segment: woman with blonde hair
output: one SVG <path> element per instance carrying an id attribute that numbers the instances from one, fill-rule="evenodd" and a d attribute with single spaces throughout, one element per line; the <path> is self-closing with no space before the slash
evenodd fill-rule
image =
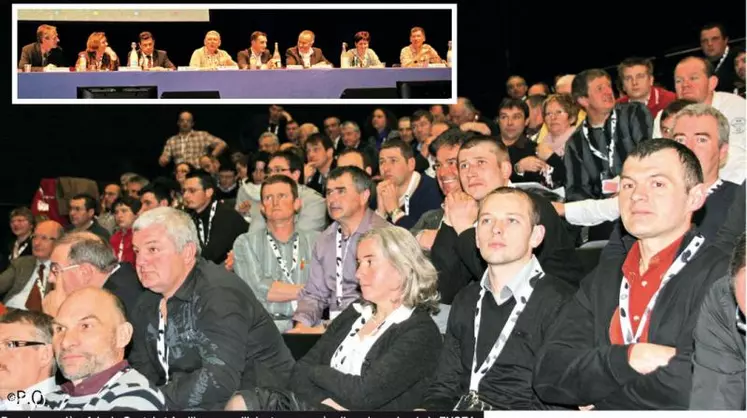
<path id="1" fill-rule="evenodd" d="M 86 46 L 86 50 L 79 53 L 78 59 L 76 63 L 76 69 L 79 71 L 116 71 L 119 67 L 119 61 L 117 55 L 109 46 L 106 36 L 104 32 L 94 32 L 88 38 Z"/>
<path id="2" fill-rule="evenodd" d="M 442 345 L 442 337 L 431 315 L 438 311 L 437 273 L 435 268 L 425 256 L 415 238 L 405 229 L 394 226 L 371 229 L 360 238 L 356 254 L 358 265 L 356 276 L 360 283 L 362 298 L 351 305 L 330 323 L 326 331 L 315 345 L 295 366 L 291 377 L 290 392 L 275 391 L 259 388 L 252 391 L 242 391 L 229 402 L 227 409 L 252 410 L 264 410 L 281 405 L 290 410 L 315 410 L 332 408 L 338 410 L 411 410 L 418 406 L 436 368 Z"/>

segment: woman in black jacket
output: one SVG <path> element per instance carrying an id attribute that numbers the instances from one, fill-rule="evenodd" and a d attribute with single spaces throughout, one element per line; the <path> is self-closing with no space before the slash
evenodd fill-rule
<path id="1" fill-rule="evenodd" d="M 430 261 L 425 257 L 413 236 L 403 228 L 391 226 L 372 230 L 363 235 L 359 241 L 357 252 L 358 268 L 356 274 L 361 286 L 362 299 L 352 304 L 333 321 L 318 342 L 294 367 L 290 387 L 293 393 L 274 392 L 273 396 L 267 396 L 267 389 L 260 388 L 253 391 L 243 391 L 229 403 L 228 409 L 261 410 L 274 409 L 411 410 L 418 405 L 436 367 L 442 345 L 442 338 L 431 316 L 438 308 L 437 273 Z"/>

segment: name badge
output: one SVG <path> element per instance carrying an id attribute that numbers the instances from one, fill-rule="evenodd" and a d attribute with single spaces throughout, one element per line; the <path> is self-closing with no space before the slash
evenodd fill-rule
<path id="1" fill-rule="evenodd" d="M 49 210 L 49 204 L 48 204 L 40 199 L 37 204 L 37 207 L 38 211 L 43 212 L 48 212 Z"/>
<path id="2" fill-rule="evenodd" d="M 618 193 L 619 189 L 619 178 L 614 178 L 616 179 L 606 180 L 602 180 L 602 192 L 605 194 L 614 194 Z"/>

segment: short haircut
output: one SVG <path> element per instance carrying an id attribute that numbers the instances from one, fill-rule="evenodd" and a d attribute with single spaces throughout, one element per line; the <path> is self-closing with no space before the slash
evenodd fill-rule
<path id="1" fill-rule="evenodd" d="M 741 269 L 745 268 L 745 233 L 743 232 L 737 239 L 733 250 L 731 256 L 728 273 L 731 278 L 735 277 Z"/>
<path id="2" fill-rule="evenodd" d="M 97 205 L 96 199 L 94 199 L 90 194 L 81 193 L 73 196 L 70 200 L 71 202 L 74 200 L 84 200 L 84 204 L 86 211 L 92 210 L 96 211 Z"/>
<path id="3" fill-rule="evenodd" d="M 160 207 L 148 211 L 139 216 L 133 225 L 133 230 L 136 232 L 154 225 L 159 225 L 164 227 L 170 239 L 174 244 L 178 252 L 182 251 L 186 245 L 190 243 L 194 244 L 196 248 L 196 252 L 195 256 L 199 257 L 201 253 L 201 246 L 198 239 L 197 229 L 194 222 L 190 216 L 184 212 L 170 207 Z"/>
<path id="4" fill-rule="evenodd" d="M 394 138 L 384 142 L 381 146 L 380 152 L 386 149 L 390 149 L 397 148 L 400 150 L 401 154 L 406 161 L 414 158 L 414 154 L 412 146 L 404 141 L 398 138 Z"/>
<path id="5" fill-rule="evenodd" d="M 523 100 L 514 98 L 504 98 L 499 105 L 498 112 L 500 115 L 500 111 L 506 109 L 506 110 L 515 108 L 521 110 L 523 114 L 525 119 L 529 117 L 529 108 Z"/>
<path id="6" fill-rule="evenodd" d="M 529 218 L 532 226 L 540 225 L 541 221 L 540 212 L 535 202 L 530 193 L 522 189 L 513 187 L 499 187 L 486 195 L 481 202 L 479 213 L 482 213 L 483 207 L 488 198 L 494 195 L 515 195 L 523 197 L 528 201 L 530 209 Z"/>
<path id="7" fill-rule="evenodd" d="M 140 201 L 129 197 L 130 196 L 123 196 L 117 199 L 116 199 L 112 206 L 112 210 L 116 210 L 118 206 L 125 206 L 130 208 L 132 212 L 136 214 L 140 211 L 141 207 Z"/>
<path id="8" fill-rule="evenodd" d="M 354 43 L 356 43 L 356 44 L 361 41 L 365 41 L 370 42 L 370 36 L 369 32 L 365 31 L 358 31 L 354 36 Z"/>
<path id="9" fill-rule="evenodd" d="M 427 110 L 422 110 L 422 109 L 414 112 L 410 119 L 413 124 L 419 120 L 423 118 L 427 119 L 429 123 L 433 123 L 434 118 L 431 112 Z"/>
<path id="10" fill-rule="evenodd" d="M 451 128 L 438 136 L 429 146 L 429 151 L 431 155 L 435 156 L 441 148 L 445 147 L 449 148 L 456 147 L 460 148 L 466 141 L 474 137 L 476 134 L 472 132 L 465 132 L 458 128 Z"/>
<path id="11" fill-rule="evenodd" d="M 34 327 L 38 338 L 43 342 L 48 344 L 52 343 L 53 335 L 53 327 L 54 319 L 48 314 L 41 312 L 18 309 L 11 309 L 0 317 L 0 324 L 27 324 Z"/>
<path id="12" fill-rule="evenodd" d="M 326 186 L 330 180 L 335 180 L 347 174 L 349 174 L 352 178 L 353 183 L 358 193 L 362 193 L 367 190 L 372 194 L 374 185 L 372 178 L 367 172 L 355 166 L 346 166 L 342 167 L 338 167 L 330 171 L 325 182 Z"/>
<path id="13" fill-rule="evenodd" d="M 258 139 L 258 143 L 259 143 L 265 138 L 271 138 L 275 144 L 279 145 L 280 143 L 278 136 L 275 133 L 267 131 L 261 134 Z"/>
<path id="14" fill-rule="evenodd" d="M 697 103 L 696 101 L 688 99 L 676 99 L 668 104 L 663 110 L 662 108 L 660 120 L 663 121 L 671 116 L 675 116 L 677 113 L 688 105 Z"/>
<path id="15" fill-rule="evenodd" d="M 727 38 L 728 36 L 725 25 L 723 23 L 717 22 L 709 22 L 707 23 L 701 27 L 700 32 L 711 29 L 716 28 L 718 28 L 723 38 Z"/>
<path id="16" fill-rule="evenodd" d="M 342 129 L 349 128 L 347 127 L 353 128 L 356 132 L 360 133 L 360 128 L 358 124 L 356 122 L 352 121 L 345 121 L 342 125 Z"/>
<path id="17" fill-rule="evenodd" d="M 317 132 L 310 135 L 305 142 L 305 146 L 307 147 L 310 145 L 322 145 L 325 151 L 330 149 L 334 149 L 334 145 L 332 141 L 326 134 Z"/>
<path id="18" fill-rule="evenodd" d="M 65 235 L 59 244 L 66 244 L 70 245 L 69 252 L 67 258 L 71 264 L 79 264 L 86 263 L 95 267 L 98 271 L 107 273 L 112 271 L 118 262 L 110 245 L 106 242 L 98 237 L 94 238 L 87 234 L 70 233 Z"/>
<path id="19" fill-rule="evenodd" d="M 304 159 L 295 152 L 289 149 L 286 150 L 278 151 L 272 154 L 270 160 L 277 158 L 283 159 L 288 163 L 289 167 L 290 173 L 297 171 L 300 173 L 299 180 L 299 184 L 304 184 Z"/>
<path id="20" fill-rule="evenodd" d="M 461 146 L 460 151 L 470 149 L 477 146 L 482 144 L 486 144 L 490 145 L 495 149 L 491 152 L 496 155 L 497 161 L 500 163 L 509 160 L 508 150 L 505 144 L 501 141 L 489 136 L 482 135 L 478 135 L 468 140 Z"/>
<path id="21" fill-rule="evenodd" d="M 143 197 L 147 193 L 152 193 L 156 199 L 157 202 L 160 202 L 165 199 L 170 206 L 172 202 L 171 192 L 168 188 L 160 184 L 154 183 L 149 184 L 141 189 L 139 192 L 139 197 Z"/>
<path id="22" fill-rule="evenodd" d="M 312 41 L 316 40 L 315 39 L 315 35 L 313 31 L 309 30 L 304 30 L 299 34 L 299 38 L 302 36 L 306 35 L 311 37 Z"/>
<path id="23" fill-rule="evenodd" d="M 40 42 L 47 36 L 52 33 L 56 33 L 57 31 L 56 27 L 50 25 L 42 24 L 37 29 L 36 33 L 37 41 Z"/>
<path id="24" fill-rule="evenodd" d="M 577 74 L 574 78 L 571 86 L 573 99 L 576 101 L 580 98 L 584 97 L 588 97 L 589 89 L 589 83 L 590 83 L 598 78 L 604 77 L 611 81 L 610 75 L 604 69 L 587 69 Z"/>
<path id="25" fill-rule="evenodd" d="M 686 191 L 688 191 L 698 184 L 703 183 L 703 175 L 701 166 L 699 161 L 693 152 L 684 145 L 672 140 L 666 139 L 643 139 L 639 143 L 627 157 L 632 158 L 642 159 L 663 150 L 671 149 L 676 152 L 683 167 Z"/>
<path id="26" fill-rule="evenodd" d="M 149 180 L 144 177 L 140 175 L 134 175 L 128 179 L 127 183 L 135 183 L 139 184 L 143 187 L 149 184 Z"/>
<path id="27" fill-rule="evenodd" d="M 139 39 L 141 42 L 149 39 L 153 39 L 155 42 L 155 39 L 151 33 L 147 31 L 146 31 L 139 33 Z"/>
<path id="28" fill-rule="evenodd" d="M 546 98 L 548 97 L 547 95 L 539 94 L 534 94 L 526 97 L 525 104 L 530 108 L 535 108 L 541 106 Z"/>
<path id="29" fill-rule="evenodd" d="M 515 74 L 511 75 L 506 79 L 506 85 L 508 88 L 509 83 L 512 79 L 517 78 L 521 80 L 522 82 L 522 84 L 527 85 L 526 80 L 522 76 Z"/>
<path id="30" fill-rule="evenodd" d="M 648 58 L 634 57 L 630 57 L 623 60 L 617 67 L 618 78 L 622 81 L 623 75 L 623 71 L 624 69 L 636 66 L 642 66 L 646 67 L 648 76 L 654 76 L 654 68 L 652 60 Z"/>
<path id="31" fill-rule="evenodd" d="M 704 71 L 707 77 L 711 78 L 710 77 L 715 75 L 715 69 L 712 63 L 707 59 L 703 57 L 697 56 L 689 56 L 682 59 L 678 62 L 677 66 L 687 61 L 694 60 L 699 61 L 704 67 Z M 675 68 L 676 71 L 676 65 Z"/>
<path id="32" fill-rule="evenodd" d="M 367 154 L 362 151 L 358 149 L 352 148 L 346 148 L 338 154 L 338 160 L 342 157 L 349 154 L 356 154 L 360 156 L 362 160 L 364 168 L 373 168 L 372 163 L 369 158 Z"/>
<path id="33" fill-rule="evenodd" d="M 250 39 L 250 41 L 253 42 L 257 40 L 258 38 L 262 36 L 266 38 L 267 36 L 267 34 L 261 31 L 255 31 L 251 34 Z"/>
<path id="34" fill-rule="evenodd" d="M 249 159 L 250 165 L 248 168 L 252 171 L 256 170 L 257 163 L 262 162 L 263 162 L 266 166 L 269 161 L 270 157 L 270 154 L 264 151 L 260 151 L 253 155 L 252 155 L 250 161 Z"/>
<path id="35" fill-rule="evenodd" d="M 565 112 L 569 115 L 569 119 L 572 125 L 577 122 L 578 118 L 579 108 L 578 104 L 573 100 L 572 96 L 565 94 L 552 94 L 545 99 L 543 103 L 543 114 L 547 114 L 547 107 L 550 103 L 554 102 L 561 106 Z"/>
<path id="36" fill-rule="evenodd" d="M 215 192 L 216 185 L 214 177 L 212 175 L 201 169 L 197 169 L 187 174 L 186 179 L 194 178 L 198 178 L 201 186 L 204 190 L 213 189 Z"/>
<path id="37" fill-rule="evenodd" d="M 272 175 L 266 178 L 262 183 L 260 187 L 260 200 L 263 200 L 263 192 L 266 186 L 277 184 L 287 184 L 290 188 L 294 199 L 299 199 L 298 184 L 287 176 L 278 174 L 276 175 Z"/>
<path id="38" fill-rule="evenodd" d="M 410 31 L 410 34 L 412 34 L 418 31 L 420 31 L 425 37 L 425 30 L 421 27 L 415 26 L 417 27 L 413 27 Z"/>
<path id="39" fill-rule="evenodd" d="M 675 114 L 675 122 L 682 117 L 704 117 L 708 116 L 712 117 L 716 120 L 718 129 L 719 141 L 719 147 L 729 144 L 729 140 L 730 126 L 729 121 L 719 110 L 712 106 L 704 103 L 697 103 L 688 105 Z"/>
<path id="40" fill-rule="evenodd" d="M 536 82 L 529 87 L 530 89 L 535 86 L 540 86 L 543 88 L 544 92 L 543 94 L 537 94 L 541 96 L 546 96 L 550 94 L 551 91 L 549 86 L 544 82 Z"/>
<path id="41" fill-rule="evenodd" d="M 22 217 L 26 218 L 33 228 L 36 224 L 34 216 L 32 211 L 27 207 L 17 207 L 11 211 L 9 217 L 9 221 L 16 217 Z"/>

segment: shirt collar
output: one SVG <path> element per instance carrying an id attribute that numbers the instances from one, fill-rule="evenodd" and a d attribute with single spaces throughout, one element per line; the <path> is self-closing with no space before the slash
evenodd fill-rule
<path id="1" fill-rule="evenodd" d="M 26 389 L 26 394 L 28 395 L 32 394 L 36 391 L 38 391 L 44 395 L 53 392 L 57 390 L 56 377 L 52 376 Z"/>
<path id="2" fill-rule="evenodd" d="M 200 258 L 198 258 L 195 263 L 193 268 L 177 291 L 174 293 L 173 297 L 179 299 L 183 301 L 189 301 L 192 296 L 196 281 L 198 266 L 205 262 Z"/>
<path id="3" fill-rule="evenodd" d="M 536 258 L 533 254 L 531 260 L 504 286 L 501 290 L 499 294 L 495 294 L 492 289 L 488 273 L 489 269 L 486 270 L 480 283 L 481 287 L 493 295 L 498 305 L 502 305 L 506 302 L 513 296 L 521 293 L 526 286 L 529 286 L 532 271 L 536 269 L 540 271 L 544 271 Z"/>
<path id="4" fill-rule="evenodd" d="M 111 379 L 119 372 L 127 369 L 129 366 L 128 361 L 124 360 L 105 370 L 90 376 L 77 385 L 74 385 L 73 382 L 67 382 L 61 386 L 61 390 L 71 396 L 76 397 L 91 395 L 98 393 L 107 383 Z"/>
<path id="5" fill-rule="evenodd" d="M 415 308 L 409 308 L 404 305 L 401 305 L 386 317 L 386 321 L 390 321 L 394 324 L 398 324 L 408 319 L 412 314 Z M 369 303 L 355 302 L 357 303 L 353 303 L 353 308 L 363 317 L 366 322 L 374 316 L 373 305 Z"/>

